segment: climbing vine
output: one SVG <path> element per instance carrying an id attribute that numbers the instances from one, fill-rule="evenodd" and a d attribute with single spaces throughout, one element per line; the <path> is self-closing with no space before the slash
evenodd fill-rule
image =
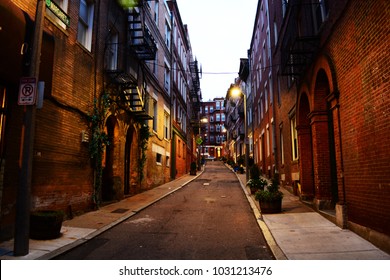
<path id="1" fill-rule="evenodd" d="M 107 133 L 104 130 L 104 122 L 106 114 L 110 106 L 110 101 L 108 93 L 103 93 L 100 98 L 100 100 L 95 98 L 93 106 L 92 113 L 88 117 L 90 123 L 91 133 L 91 137 L 89 145 L 89 150 L 95 172 L 93 199 L 94 206 L 99 208 L 101 200 L 102 179 L 103 173 L 103 167 L 102 163 L 104 151 L 105 147 L 109 145 L 109 141 Z"/>
<path id="2" fill-rule="evenodd" d="M 148 148 L 148 141 L 151 135 L 148 126 L 144 124 L 144 125 L 141 126 L 139 134 L 139 154 L 138 169 L 140 184 L 141 184 L 144 178 L 144 169 L 146 162 L 147 159 L 146 152 Z"/>

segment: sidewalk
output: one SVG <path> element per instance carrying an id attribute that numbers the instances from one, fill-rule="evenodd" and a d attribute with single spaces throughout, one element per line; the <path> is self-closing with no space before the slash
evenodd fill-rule
<path id="1" fill-rule="evenodd" d="M 278 260 L 378 260 L 390 260 L 390 255 L 376 247 L 366 240 L 349 230 L 340 228 L 317 212 L 310 207 L 301 202 L 298 197 L 292 194 L 284 188 L 279 189 L 284 193 L 282 204 L 282 213 L 278 214 L 269 214 L 261 215 L 258 203 L 250 193 L 249 188 L 245 187 L 246 183 L 246 174 L 236 174 L 252 208 L 256 217 L 258 217 L 258 223 L 263 232 L 269 246 Z"/>
<path id="2" fill-rule="evenodd" d="M 284 190 L 283 207 L 283 214 L 261 215 L 258 204 L 245 186 L 245 174 L 236 174 L 251 206 L 255 216 L 273 253 L 278 260 L 295 259 L 308 259 L 312 260 L 317 259 L 323 260 L 354 259 L 375 260 L 390 259 L 390 255 L 380 250 L 367 241 L 350 231 L 341 229 L 304 204 L 295 196 Z M 161 186 L 128 198 L 116 203 L 105 206 L 98 210 L 64 221 L 61 231 L 63 235 L 58 239 L 41 241 L 35 240 L 30 240 L 30 253 L 22 257 L 13 257 L 13 240 L 0 243 L 0 260 L 15 260 L 50 259 L 89 240 L 133 215 L 164 197 L 181 188 L 202 174 L 195 176 L 187 175 Z"/>

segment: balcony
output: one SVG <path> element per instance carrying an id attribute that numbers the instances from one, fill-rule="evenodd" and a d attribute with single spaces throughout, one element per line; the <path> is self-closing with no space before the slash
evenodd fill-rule
<path id="1" fill-rule="evenodd" d="M 312 62 L 313 58 L 319 47 L 319 22 L 322 23 L 323 18 L 319 19 L 318 10 L 321 10 L 323 4 L 315 3 L 305 0 L 293 0 L 288 2 L 288 6 L 286 12 L 284 25 L 286 26 L 281 45 L 282 55 L 281 59 L 282 69 L 282 74 L 287 76 L 298 77 L 303 73 L 308 65 Z"/>
<path id="2" fill-rule="evenodd" d="M 155 60 L 156 55 L 157 51 L 157 44 L 148 28 L 145 23 L 144 16 L 145 11 L 143 7 L 138 8 L 133 8 L 128 14 L 128 32 L 129 44 L 130 48 L 140 60 Z"/>

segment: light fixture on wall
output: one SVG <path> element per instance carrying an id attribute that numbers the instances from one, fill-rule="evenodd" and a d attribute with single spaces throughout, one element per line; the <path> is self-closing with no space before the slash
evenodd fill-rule
<path id="1" fill-rule="evenodd" d="M 81 133 L 81 142 L 84 143 L 89 143 L 89 132 L 85 130 L 82 130 Z"/>

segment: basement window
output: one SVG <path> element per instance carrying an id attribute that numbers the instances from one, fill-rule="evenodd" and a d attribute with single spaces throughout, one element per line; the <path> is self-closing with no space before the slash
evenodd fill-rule
<path id="1" fill-rule="evenodd" d="M 156 164 L 158 165 L 162 165 L 162 155 L 160 153 L 156 153 Z"/>

